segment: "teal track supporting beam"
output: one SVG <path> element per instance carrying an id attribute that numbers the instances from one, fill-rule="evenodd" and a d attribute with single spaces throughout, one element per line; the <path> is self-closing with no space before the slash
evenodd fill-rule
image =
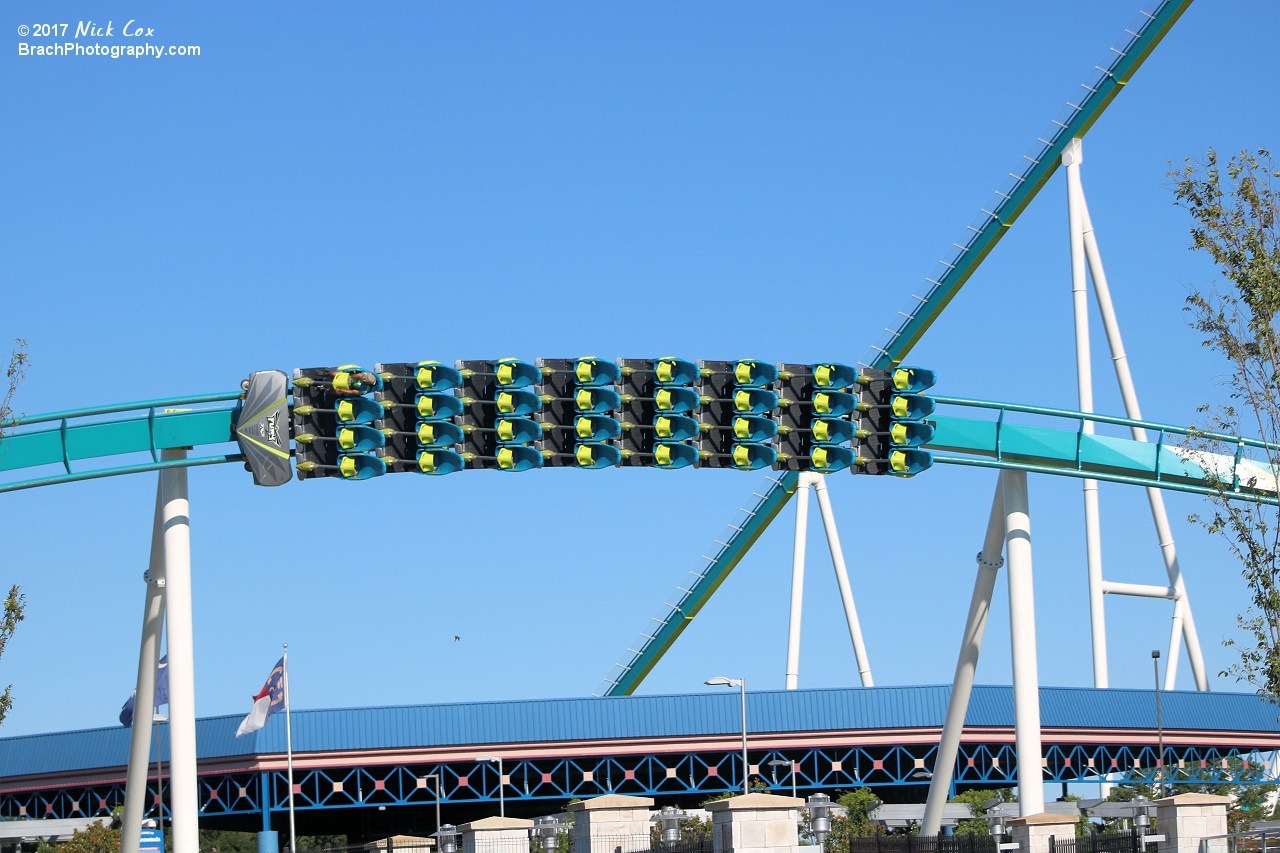
<path id="1" fill-rule="evenodd" d="M 950 251 L 926 280 L 924 294 L 915 296 L 903 312 L 904 318 L 875 349 L 868 363 L 881 370 L 900 363 L 1056 171 L 1065 147 L 1074 138 L 1083 137 L 1188 7 L 1192 0 L 1156 0 L 1153 11 L 1143 11 L 1108 54 L 1035 144 Z"/>
<path id="2" fill-rule="evenodd" d="M 1086 470 L 1065 469 L 1048 465 L 1015 462 L 1008 459 L 1004 460 L 940 456 L 934 456 L 935 463 L 1009 470 L 1091 479 L 1128 485 L 1160 488 L 1164 490 L 1179 491 L 1208 496 L 1218 495 L 1218 491 L 1210 487 L 1178 482 L 1166 479 L 1157 483 L 1148 478 Z M 1259 494 L 1242 491 L 1230 491 L 1225 493 L 1226 498 L 1277 506 L 1280 501 L 1274 494 Z"/>
<path id="3" fill-rule="evenodd" d="M 219 456 L 197 457 L 153 463 L 149 463 L 91 470 L 9 483 L 0 484 L 0 493 L 16 491 L 38 487 L 131 474 L 143 473 L 168 469 L 197 467 L 245 461 L 242 454 L 228 454 Z"/>
<path id="4" fill-rule="evenodd" d="M 605 696 L 631 695 L 639 685 L 728 576 L 749 549 L 795 493 L 799 477 L 798 472 L 788 471 L 777 477 L 769 477 L 770 488 L 762 495 L 741 526 L 733 525 L 734 533 L 720 547 L 715 557 L 707 557 L 708 565 L 675 605 L 668 605 L 669 609 L 652 635 L 646 635 L 645 641 L 616 678 L 611 678 Z"/>

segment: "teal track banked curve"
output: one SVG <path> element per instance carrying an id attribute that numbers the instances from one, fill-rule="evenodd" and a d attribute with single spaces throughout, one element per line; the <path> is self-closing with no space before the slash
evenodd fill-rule
<path id="1" fill-rule="evenodd" d="M 227 392 L 78 409 L 19 418 L 0 425 L 6 430 L 22 426 L 23 431 L 4 435 L 0 442 L 0 472 L 48 466 L 62 466 L 63 473 L 0 484 L 0 493 L 49 485 L 181 467 L 193 467 L 243 461 L 238 452 L 163 461 L 159 458 L 163 450 L 232 443 L 232 429 L 237 407 L 190 408 L 189 407 L 240 400 L 241 392 Z M 109 467 L 77 470 L 75 464 L 86 460 L 147 454 L 151 461 L 125 461 Z M 53 428 L 31 430 L 27 428 L 47 423 L 56 424 Z M 103 419 L 113 414 L 123 417 Z"/>
<path id="2" fill-rule="evenodd" d="M 941 406 L 989 412 L 986 419 L 938 415 L 930 419 L 937 431 L 929 446 L 937 463 L 1010 469 L 1128 484 L 1277 504 L 1274 472 L 1247 460 L 1246 449 L 1277 451 L 1259 440 L 1223 435 L 1207 435 L 1188 428 L 1131 419 L 1025 405 L 934 396 Z M 62 473 L 0 484 L 0 492 L 177 467 L 190 467 L 239 461 L 243 458 L 234 452 L 162 462 L 162 450 L 227 444 L 232 438 L 238 407 L 208 405 L 239 400 L 240 393 L 231 392 L 82 409 L 29 417 L 4 425 L 22 429 L 0 440 L 0 472 L 35 467 L 62 465 Z M 608 696 L 632 692 L 684 630 L 793 495 L 799 482 L 796 471 L 769 476 L 770 487 L 728 527 L 730 531 L 679 597 L 656 622 L 617 678 L 609 678 Z M 1084 432 L 1085 422 L 1146 430 L 1157 437 L 1153 443 Z M 73 464 L 92 459 L 140 455 L 144 459 L 90 470 L 73 470 Z M 1070 429 L 1015 423 L 1009 416 L 1024 415 L 1072 422 Z M 1231 453 L 1200 456 L 1183 448 L 1187 442 L 1225 444 Z M 959 456 L 939 455 L 938 451 L 964 454 Z"/>
<path id="3" fill-rule="evenodd" d="M 868 366 L 884 370 L 902 361 L 1056 171 L 1065 148 L 1072 139 L 1083 137 L 1190 5 L 1192 0 L 1158 0 L 1149 12 L 1145 8 L 1115 44 L 1108 55 L 1042 135 L 958 241 L 953 243 L 954 250 L 926 280 L 925 295 L 914 295 L 896 328 L 886 329 L 888 337 L 876 348 Z M 606 695 L 630 695 L 678 634 L 678 630 L 663 646 L 659 640 L 646 641 L 618 679 L 611 679 Z M 722 550 L 726 576 L 760 534 L 734 534 Z M 795 490 L 799 474 L 789 471 L 771 487 L 765 500 L 778 504 L 775 514 Z M 722 576 L 696 603 L 695 613 L 723 580 Z"/>

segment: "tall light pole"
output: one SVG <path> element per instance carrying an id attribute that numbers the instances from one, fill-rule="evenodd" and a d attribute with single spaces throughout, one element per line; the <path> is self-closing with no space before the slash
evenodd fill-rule
<path id="1" fill-rule="evenodd" d="M 496 762 L 498 766 L 499 776 L 499 786 L 500 816 L 505 816 L 504 786 L 503 781 L 503 760 L 502 756 L 481 755 L 476 757 L 476 761 Z"/>
<path id="2" fill-rule="evenodd" d="M 1164 757 L 1161 699 L 1161 685 L 1159 668 L 1160 650 L 1152 650 L 1151 654 L 1153 661 L 1155 680 L 1155 691 L 1159 754 L 1156 766 L 1156 774 L 1158 780 L 1162 778 L 1161 772 L 1164 766 Z M 1163 783 L 1160 789 L 1163 793 Z"/>
<path id="3" fill-rule="evenodd" d="M 749 794 L 749 771 L 747 739 L 747 721 L 745 691 L 745 678 L 733 679 L 722 677 L 714 677 L 703 682 L 707 685 L 716 686 L 736 686 L 740 687 L 741 705 L 743 780 L 743 794 Z"/>
<path id="4" fill-rule="evenodd" d="M 439 772 L 438 773 L 428 774 L 425 779 L 435 779 L 436 832 L 439 833 L 441 826 L 441 806 L 440 802 L 441 796 L 441 781 Z"/>

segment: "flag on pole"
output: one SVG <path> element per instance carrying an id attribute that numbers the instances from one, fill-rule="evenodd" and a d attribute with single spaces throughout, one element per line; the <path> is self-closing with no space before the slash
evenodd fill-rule
<path id="1" fill-rule="evenodd" d="M 168 681 L 167 656 L 160 658 L 156 680 L 154 708 L 168 703 Z M 131 727 L 133 720 L 136 701 L 136 687 L 122 708 L 119 717 L 121 724 L 126 727 Z"/>
<path id="2" fill-rule="evenodd" d="M 244 719 L 237 730 L 236 737 L 240 737 L 263 728 L 271 715 L 283 709 L 285 705 L 284 678 L 284 659 L 282 658 L 274 667 L 261 691 L 253 697 L 254 702 L 252 710 Z"/>

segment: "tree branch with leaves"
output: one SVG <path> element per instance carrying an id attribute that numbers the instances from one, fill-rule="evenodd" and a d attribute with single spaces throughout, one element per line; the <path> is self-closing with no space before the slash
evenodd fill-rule
<path id="1" fill-rule="evenodd" d="M 1225 379 L 1227 403 L 1199 407 L 1206 420 L 1187 440 L 1191 456 L 1205 471 L 1214 493 L 1211 513 L 1190 515 L 1190 520 L 1223 537 L 1250 587 L 1251 604 L 1237 620 L 1247 639 L 1225 641 L 1239 650 L 1240 660 L 1223 673 L 1249 683 L 1270 700 L 1280 702 L 1280 509 L 1271 505 L 1228 498 L 1238 476 L 1236 465 L 1219 463 L 1224 457 L 1237 458 L 1238 446 L 1209 434 L 1254 435 L 1268 444 L 1258 461 L 1274 475 L 1280 472 L 1280 329 L 1276 328 L 1280 304 L 1280 228 L 1276 181 L 1280 176 L 1268 151 L 1240 152 L 1223 166 L 1211 148 L 1202 160 L 1187 160 L 1183 168 L 1167 173 L 1176 180 L 1175 203 L 1188 211 L 1193 219 L 1191 250 L 1207 252 L 1227 281 L 1204 290 L 1192 287 L 1185 308 L 1204 345 L 1225 358 L 1230 370 Z M 1275 488 L 1255 475 L 1239 484 L 1248 488 Z"/>
<path id="2" fill-rule="evenodd" d="M 12 402 L 30 364 L 26 339 L 16 339 L 6 375 L 7 385 L 3 396 L 0 400 L 0 454 L 3 454 L 3 441 L 6 430 L 12 426 L 13 416 Z M 18 624 L 25 618 L 26 598 L 18 585 L 12 585 L 4 602 L 3 614 L 0 618 L 0 659 Z M 13 705 L 12 692 L 13 684 L 9 684 L 0 695 L 0 725 L 4 720 Z"/>

